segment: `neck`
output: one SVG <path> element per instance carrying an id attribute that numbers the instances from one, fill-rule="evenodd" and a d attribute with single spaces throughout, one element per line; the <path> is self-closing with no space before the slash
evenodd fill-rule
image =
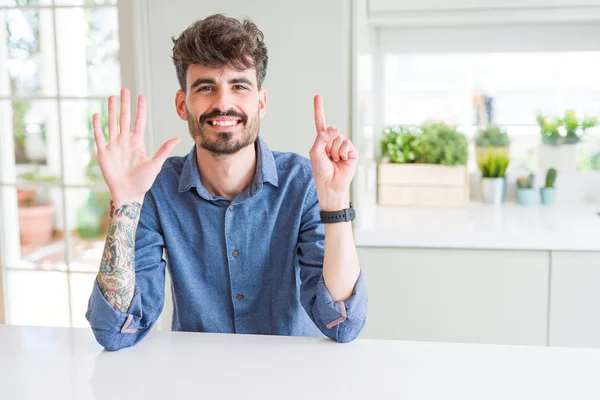
<path id="1" fill-rule="evenodd" d="M 203 185 L 212 196 L 221 196 L 231 200 L 235 197 L 251 184 L 254 178 L 255 174 L 257 158 L 254 144 L 251 144 L 234 154 L 223 156 L 216 156 L 200 146 L 196 145 L 197 155 L 197 164 L 200 172 Z"/>

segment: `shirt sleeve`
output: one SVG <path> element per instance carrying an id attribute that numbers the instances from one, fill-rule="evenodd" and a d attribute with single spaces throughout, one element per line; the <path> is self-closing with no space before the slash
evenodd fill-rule
<path id="1" fill-rule="evenodd" d="M 147 335 L 162 311 L 164 303 L 165 269 L 166 263 L 163 257 L 164 239 L 160 226 L 154 200 L 149 190 L 145 196 L 137 229 L 135 245 L 135 288 L 133 298 L 127 313 L 116 311 L 105 298 L 99 288 L 97 281 L 94 281 L 92 292 L 89 300 L 86 315 L 98 343 L 108 350 L 118 350 L 125 347 L 133 346 Z"/>
<path id="2" fill-rule="evenodd" d="M 325 230 L 320 218 L 320 208 L 314 183 L 311 179 L 311 187 L 308 192 L 301 222 L 297 250 L 297 262 L 300 268 L 300 274 L 301 286 L 300 293 L 302 305 L 316 326 L 328 337 L 342 343 L 356 339 L 364 326 L 366 320 L 368 297 L 362 271 L 361 271 L 350 298 L 344 301 L 334 302 L 323 280 L 323 269 Z"/>

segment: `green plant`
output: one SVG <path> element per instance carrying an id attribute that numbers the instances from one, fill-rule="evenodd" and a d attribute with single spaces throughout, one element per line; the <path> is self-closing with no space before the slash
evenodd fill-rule
<path id="1" fill-rule="evenodd" d="M 529 174 L 529 176 L 521 177 L 517 179 L 517 187 L 520 189 L 533 189 L 534 187 L 535 182 L 535 178 L 534 174 Z"/>
<path id="2" fill-rule="evenodd" d="M 551 144 L 555 145 L 562 144 L 574 144 L 579 142 L 588 129 L 592 128 L 599 125 L 599 121 L 597 116 L 593 117 L 585 117 L 580 121 L 574 110 L 567 110 L 562 118 L 555 117 L 551 120 L 541 114 L 537 115 L 536 119 L 538 123 L 542 137 L 542 141 L 547 144 Z M 565 136 L 561 135 L 560 128 L 564 128 Z"/>
<path id="3" fill-rule="evenodd" d="M 478 166 L 482 174 L 482 178 L 501 178 L 505 177 L 506 171 L 510 161 L 509 157 L 504 154 L 494 152 L 488 149 L 485 154 L 483 158 L 478 161 Z"/>
<path id="4" fill-rule="evenodd" d="M 547 171 L 546 178 L 545 187 L 548 188 L 553 188 L 557 177 L 557 173 L 556 169 L 552 168 L 551 168 Z"/>
<path id="5" fill-rule="evenodd" d="M 418 155 L 417 162 L 432 164 L 439 164 L 453 166 L 466 164 L 468 159 L 468 143 L 465 136 L 452 126 L 441 122 L 433 122 L 421 125 L 421 134 L 417 136 L 415 140 Z"/>
<path id="6" fill-rule="evenodd" d="M 49 174 L 42 172 L 38 164 L 34 170 L 22 173 L 17 176 L 20 179 L 24 181 L 35 182 L 57 182 L 61 180 L 57 176 Z"/>
<path id="7" fill-rule="evenodd" d="M 385 128 L 383 137 L 380 142 L 382 156 L 387 157 L 392 163 L 414 163 L 417 158 L 417 150 L 415 146 L 416 130 L 414 127 L 397 126 Z"/>
<path id="8" fill-rule="evenodd" d="M 477 147 L 505 147 L 509 145 L 510 141 L 507 133 L 505 129 L 497 125 L 493 124 L 488 125 L 479 129 L 475 139 L 475 143 Z"/>
<path id="9" fill-rule="evenodd" d="M 563 126 L 563 121 L 559 118 L 556 117 L 552 119 L 544 116 L 541 113 L 537 115 L 536 120 L 540 128 L 540 132 L 542 137 L 542 142 L 548 144 L 560 144 L 561 138 L 559 128 Z"/>
<path id="10" fill-rule="evenodd" d="M 600 117 L 597 116 L 593 117 L 585 117 L 581 123 L 581 127 L 584 134 L 586 133 L 587 129 L 595 127 L 599 125 L 599 118 Z"/>

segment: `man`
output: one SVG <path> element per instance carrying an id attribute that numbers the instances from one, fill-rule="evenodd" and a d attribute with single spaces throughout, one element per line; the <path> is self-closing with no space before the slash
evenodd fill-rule
<path id="1" fill-rule="evenodd" d="M 121 90 L 120 130 L 117 125 L 116 97 L 109 97 L 109 144 L 105 143 L 98 114 L 92 117 L 100 167 L 111 194 L 111 214 L 105 249 L 86 315 L 99 343 L 111 351 L 137 344 L 149 331 L 163 309 L 165 266 L 171 271 L 174 309 L 172 329 L 183 331 L 319 336 L 325 335 L 342 343 L 356 339 L 366 321 L 367 295 L 359 264 L 351 226 L 353 214 L 348 196 L 358 157 L 355 147 L 335 127 L 326 127 L 320 95 L 314 101 L 317 134 L 309 160 L 294 153 L 271 152 L 259 135 L 259 125 L 266 112 L 267 94 L 263 86 L 268 58 L 262 32 L 251 22 L 215 15 L 195 22 L 174 40 L 173 59 L 180 86 L 175 99 L 177 114 L 187 123 L 195 145 L 187 156 L 166 158 L 180 139 L 169 139 L 153 157 L 146 157 L 143 140 L 146 117 L 145 96 L 139 96 L 134 131 L 130 132 L 129 90 Z"/>

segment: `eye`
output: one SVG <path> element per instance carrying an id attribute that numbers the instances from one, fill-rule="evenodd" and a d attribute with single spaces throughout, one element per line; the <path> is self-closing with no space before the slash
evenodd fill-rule
<path id="1" fill-rule="evenodd" d="M 208 86 L 202 86 L 200 87 L 199 87 L 197 91 L 201 92 L 202 91 L 211 91 L 212 89 L 212 87 Z"/>
<path id="2" fill-rule="evenodd" d="M 247 90 L 247 87 L 246 87 L 242 85 L 235 85 L 234 88 L 236 90 Z"/>

